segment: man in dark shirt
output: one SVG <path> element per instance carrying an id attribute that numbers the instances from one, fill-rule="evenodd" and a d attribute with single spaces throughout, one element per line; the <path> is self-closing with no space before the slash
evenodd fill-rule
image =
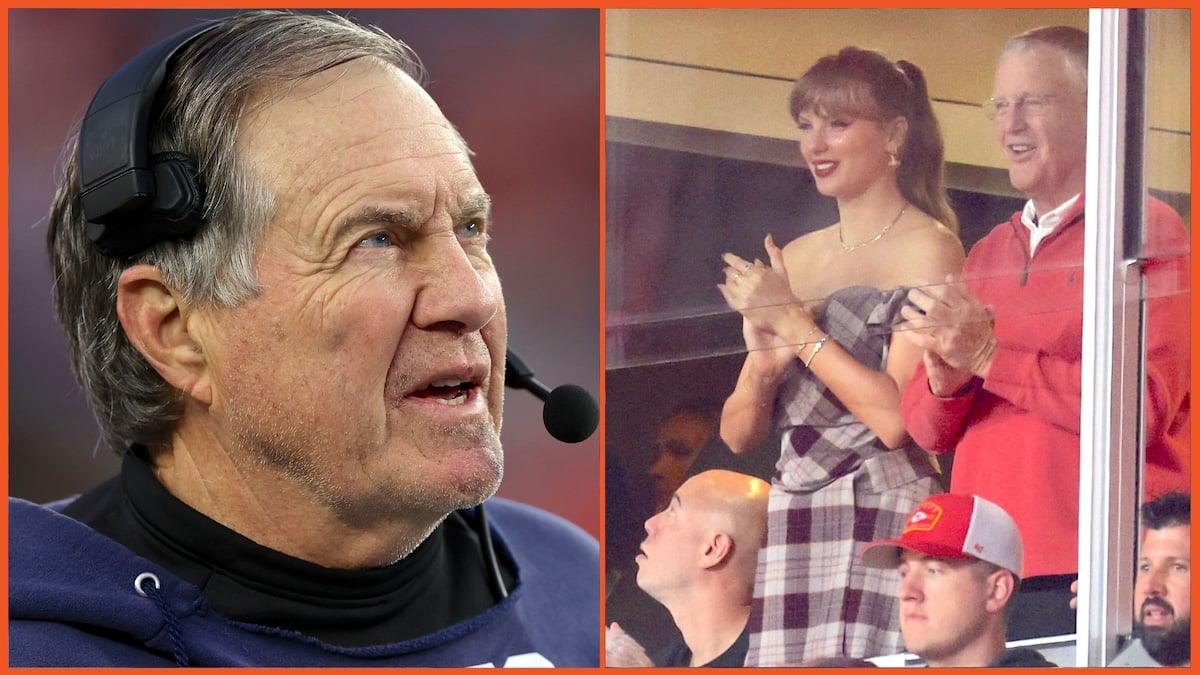
<path id="1" fill-rule="evenodd" d="M 710 470 L 690 478 L 674 493 L 665 509 L 645 522 L 647 536 L 636 559 L 638 585 L 669 610 L 682 636 L 682 642 L 669 645 L 651 658 L 615 623 L 610 626 L 606 643 L 606 666 L 671 666 L 742 667 L 748 645 L 747 623 L 749 615 L 757 557 L 765 527 L 769 485 L 757 478 L 725 470 Z"/>

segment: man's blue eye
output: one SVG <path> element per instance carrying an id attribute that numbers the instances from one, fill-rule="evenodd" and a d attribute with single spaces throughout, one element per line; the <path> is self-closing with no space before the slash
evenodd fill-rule
<path id="1" fill-rule="evenodd" d="M 357 246 L 364 247 L 372 247 L 374 248 L 391 246 L 391 240 L 387 232 L 379 232 L 362 239 Z"/>
<path id="2" fill-rule="evenodd" d="M 460 235 L 465 237 L 472 238 L 480 236 L 483 233 L 479 221 L 474 220 L 464 223 L 460 228 Z"/>

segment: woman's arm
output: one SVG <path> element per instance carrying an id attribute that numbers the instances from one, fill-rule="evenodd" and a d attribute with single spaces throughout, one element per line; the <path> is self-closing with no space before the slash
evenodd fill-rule
<path id="1" fill-rule="evenodd" d="M 805 357 L 814 375 L 818 377 L 852 414 L 876 434 L 889 450 L 903 446 L 908 438 L 900 413 L 900 400 L 905 387 L 912 376 L 922 352 L 907 340 L 891 339 L 885 370 L 880 371 L 863 364 L 830 339 L 814 357 L 811 347 L 804 349 Z"/>
<path id="2" fill-rule="evenodd" d="M 923 351 L 908 340 L 889 338 L 889 349 L 883 370 L 877 370 L 860 362 L 832 340 L 826 340 L 818 350 L 817 344 L 824 333 L 807 338 L 799 333 L 803 329 L 803 320 L 780 325 L 787 334 L 780 337 L 790 344 L 796 344 L 798 356 L 853 415 L 873 431 L 888 448 L 899 448 L 907 442 L 908 436 L 901 414 L 901 398 L 922 357 Z M 923 238 L 897 251 L 894 259 L 909 269 L 919 269 L 921 274 L 939 275 L 960 270 L 964 259 L 963 247 L 953 235 L 939 232 L 933 236 Z M 900 271 L 899 277 L 912 279 L 913 275 Z"/>
<path id="3" fill-rule="evenodd" d="M 769 435 L 776 394 L 780 379 L 793 358 L 791 350 L 782 344 L 775 336 L 761 333 L 743 318 L 743 335 L 746 340 L 748 352 L 734 389 L 724 404 L 720 422 L 720 436 L 733 452 L 740 454 L 758 445 Z"/>

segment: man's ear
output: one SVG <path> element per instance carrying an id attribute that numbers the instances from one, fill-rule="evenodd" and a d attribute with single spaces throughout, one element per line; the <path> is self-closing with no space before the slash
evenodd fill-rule
<path id="1" fill-rule="evenodd" d="M 986 609 L 990 612 L 1001 612 L 1011 600 L 1015 590 L 1015 582 L 1013 574 L 1007 570 L 1001 569 L 988 575 L 986 579 L 987 587 L 987 594 Z"/>
<path id="2" fill-rule="evenodd" d="M 179 294 L 165 283 L 159 270 L 151 265 L 135 265 L 123 271 L 118 282 L 117 311 L 120 322 L 131 343 L 157 372 L 172 386 L 205 404 L 211 403 L 207 364 L 203 351 L 188 329 L 189 309 Z"/>
<path id="3" fill-rule="evenodd" d="M 702 560 L 702 566 L 705 568 L 711 568 L 720 565 L 732 557 L 734 546 L 733 539 L 726 533 L 717 531 L 710 534 Z"/>

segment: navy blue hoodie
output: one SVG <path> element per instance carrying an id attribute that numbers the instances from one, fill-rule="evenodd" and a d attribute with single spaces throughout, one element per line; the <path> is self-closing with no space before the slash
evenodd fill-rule
<path id="1" fill-rule="evenodd" d="M 353 648 L 330 645 L 296 632 L 232 621 L 211 610 L 198 589 L 114 541 L 48 507 L 9 498 L 10 574 L 9 626 L 10 666 L 65 666 L 158 667 L 184 664 L 209 666 L 308 667 L 419 666 L 423 667 L 524 666 L 590 667 L 599 665 L 599 554 L 597 542 L 577 527 L 551 514 L 497 497 L 486 502 L 497 548 L 511 555 L 520 583 L 505 600 L 469 620 L 419 638 L 395 644 Z M 157 577 L 162 594 L 144 594 L 135 589 L 135 580 L 145 572 Z"/>

